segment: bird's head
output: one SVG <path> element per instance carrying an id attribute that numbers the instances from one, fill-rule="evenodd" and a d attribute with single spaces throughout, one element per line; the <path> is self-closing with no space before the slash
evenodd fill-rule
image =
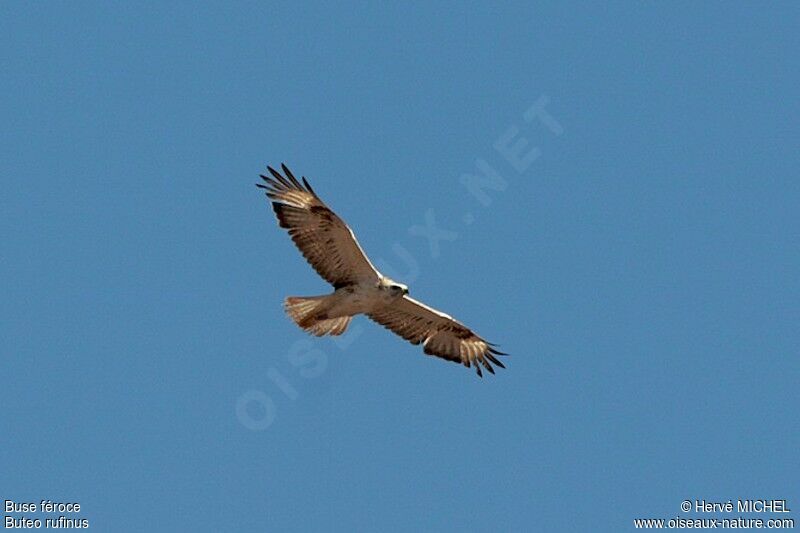
<path id="1" fill-rule="evenodd" d="M 379 284 L 379 288 L 386 291 L 395 296 L 400 296 L 408 294 L 409 290 L 407 286 L 390 279 L 390 278 L 385 277 L 381 279 Z"/>

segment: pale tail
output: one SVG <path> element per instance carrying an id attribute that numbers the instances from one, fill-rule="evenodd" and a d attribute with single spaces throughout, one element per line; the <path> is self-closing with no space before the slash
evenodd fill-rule
<path id="1" fill-rule="evenodd" d="M 351 316 L 347 316 L 334 318 L 323 318 L 318 315 L 321 310 L 322 305 L 327 296 L 319 296 L 315 297 L 287 297 L 284 303 L 284 306 L 287 313 L 297 325 L 309 333 L 317 336 L 328 335 L 340 335 L 345 332 L 352 318 Z"/>

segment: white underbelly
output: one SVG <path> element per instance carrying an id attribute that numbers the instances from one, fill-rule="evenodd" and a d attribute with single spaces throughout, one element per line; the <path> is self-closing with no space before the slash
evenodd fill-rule
<path id="1" fill-rule="evenodd" d="M 332 306 L 327 314 L 332 317 L 347 316 L 363 313 L 367 313 L 375 309 L 386 305 L 391 302 L 386 293 L 374 287 L 356 286 L 342 288 L 336 290 L 333 296 Z"/>

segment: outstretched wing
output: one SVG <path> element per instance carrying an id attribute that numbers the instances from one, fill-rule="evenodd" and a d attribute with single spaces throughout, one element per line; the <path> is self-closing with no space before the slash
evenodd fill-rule
<path id="1" fill-rule="evenodd" d="M 463 364 L 468 367 L 474 364 L 478 375 L 482 377 L 481 365 L 490 372 L 495 373 L 492 364 L 506 368 L 495 356 L 506 354 L 497 350 L 495 346 L 478 336 L 471 330 L 451 317 L 406 296 L 382 309 L 367 314 L 370 318 L 413 344 L 423 343 L 425 353 Z"/>
<path id="2" fill-rule="evenodd" d="M 270 198 L 280 226 L 287 229 L 292 239 L 303 255 L 320 276 L 337 288 L 356 283 L 368 281 L 378 281 L 380 275 L 363 252 L 352 231 L 317 195 L 303 176 L 301 184 L 286 166 L 282 165 L 283 175 L 269 166 L 270 176 L 260 176 L 267 183 L 256 185 L 266 190 L 266 195 Z"/>

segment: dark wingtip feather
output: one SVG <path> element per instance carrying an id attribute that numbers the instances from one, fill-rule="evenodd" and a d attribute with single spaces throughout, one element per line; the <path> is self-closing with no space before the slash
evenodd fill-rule
<path id="1" fill-rule="evenodd" d="M 318 198 L 317 194 L 315 192 L 308 182 L 305 177 L 302 177 L 302 181 L 307 190 L 316 197 Z"/>
<path id="2" fill-rule="evenodd" d="M 276 183 L 273 179 L 269 177 L 262 174 L 258 176 L 268 185 L 272 188 L 275 188 L 277 184 Z"/>
<path id="3" fill-rule="evenodd" d="M 274 178 L 280 184 L 285 188 L 292 188 L 292 186 L 287 179 L 271 166 L 268 166 L 267 168 Z"/>
<path id="4" fill-rule="evenodd" d="M 505 367 L 491 352 L 486 352 L 484 355 L 490 362 L 502 368 L 506 368 Z"/>
<path id="5" fill-rule="evenodd" d="M 283 171 L 286 176 L 292 183 L 295 187 L 302 190 L 302 186 L 301 185 L 286 165 L 285 163 L 281 163 L 281 166 Z"/>
<path id="6" fill-rule="evenodd" d="M 500 345 L 484 340 L 486 339 L 480 339 L 487 344 L 489 352 L 498 355 L 500 355 L 506 356 L 510 354 L 508 354 L 497 349 Z"/>

